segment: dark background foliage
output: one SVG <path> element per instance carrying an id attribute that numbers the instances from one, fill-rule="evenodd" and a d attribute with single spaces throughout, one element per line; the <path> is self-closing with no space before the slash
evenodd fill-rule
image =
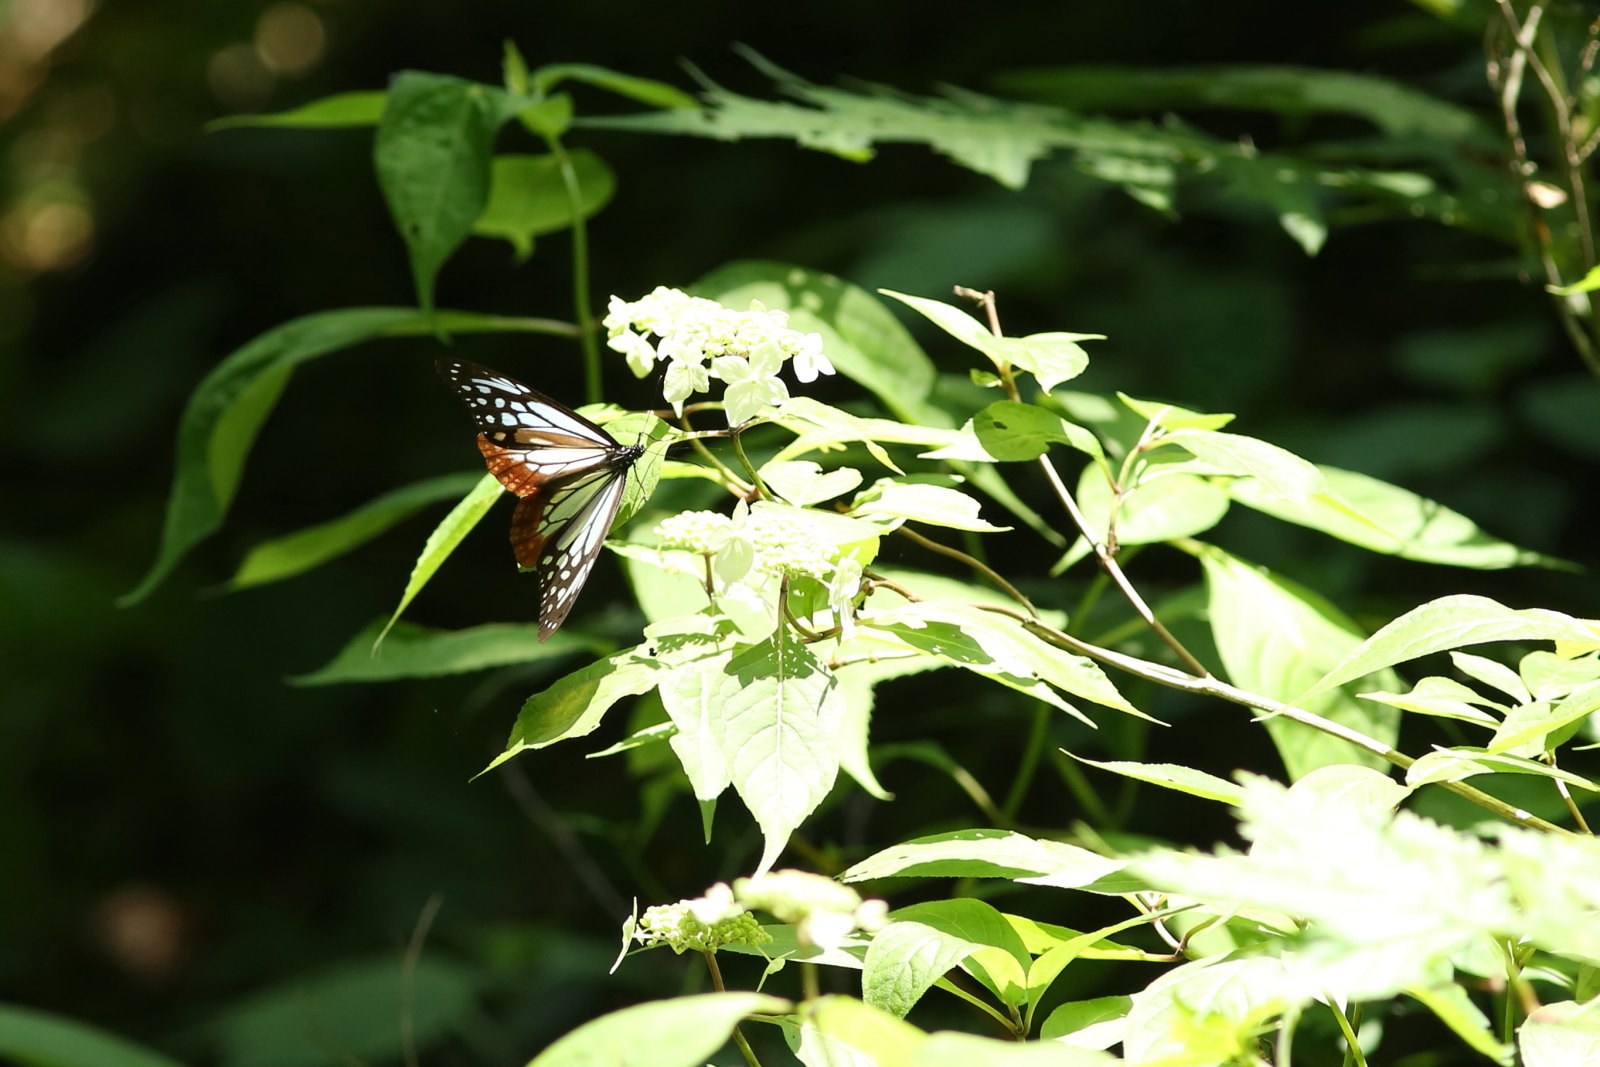
<path id="1" fill-rule="evenodd" d="M 940 11 L 904 2 L 805 5 L 790 25 L 733 3 L 535 6 L 507 3 L 82 3 L 16 0 L 0 8 L 15 33 L 0 58 L 0 428 L 5 498 L 0 554 L 0 997 L 90 1020 L 191 1056 L 210 1057 L 216 1018 L 252 994 L 347 961 L 399 955 L 431 898 L 442 902 L 429 944 L 467 971 L 479 1003 L 437 1062 L 513 1062 L 606 1006 L 680 987 L 675 961 L 654 957 L 604 977 L 629 900 L 674 900 L 749 867 L 756 839 L 732 801 L 704 846 L 692 802 L 649 757 L 586 761 L 582 744 L 543 752 L 468 783 L 502 744 L 520 698 L 544 684 L 531 670 L 366 688 L 288 687 L 393 603 L 430 520 L 417 519 L 312 576 L 236 595 L 215 593 L 249 544 L 339 514 L 390 486 L 475 465 L 463 418 L 432 375 L 433 341 L 385 342 L 303 368 L 267 428 L 228 526 L 143 605 L 113 608 L 151 560 L 168 485 L 174 422 L 189 388 L 224 353 L 284 319 L 330 307 L 408 302 L 409 274 L 370 171 L 370 132 L 201 131 L 210 118 L 374 87 L 406 67 L 497 81 L 501 38 L 515 39 L 532 63 L 586 61 L 690 87 L 679 59 L 756 96 L 768 89 L 728 45 L 739 40 L 816 83 L 850 77 L 923 93 L 944 82 L 990 92 L 1007 70 L 1062 64 L 1290 63 L 1384 74 L 1483 110 L 1488 101 L 1476 31 L 1396 3 L 1346 3 L 1317 10 L 1244 3 L 996 4 Z M 1105 332 L 1087 385 L 1240 413 L 1242 431 L 1431 495 L 1527 547 L 1581 560 L 1591 554 L 1594 391 L 1512 248 L 1423 221 L 1339 228 L 1310 259 L 1270 219 L 1196 192 L 1171 221 L 1052 159 L 1017 193 L 914 147 L 889 147 L 867 166 L 769 141 L 735 145 L 598 132 L 573 136 L 613 163 L 619 195 L 592 224 L 597 289 L 635 297 L 657 284 L 683 285 L 732 258 L 786 259 L 872 285 L 940 297 L 955 283 L 996 289 L 1009 330 Z M 1231 516 L 1215 535 L 1233 550 L 1305 582 L 1371 623 L 1443 592 L 1468 591 L 1594 615 L 1591 580 L 1539 572 L 1454 572 L 1375 557 L 1249 516 Z M 1011 700 L 936 677 L 882 690 L 875 739 L 945 744 L 990 790 L 1003 795 L 1033 712 Z M 789 858 L 827 871 L 899 836 L 981 823 L 958 789 L 925 763 L 896 759 L 881 771 L 897 802 L 884 806 L 843 787 Z M 1141 740 L 1115 722 L 1096 735 L 1052 719 L 1050 739 L 1089 756 L 1172 755 L 1219 773 L 1276 766 L 1264 737 L 1240 715 L 1146 694 L 1177 727 Z M 473 240 L 441 274 L 441 305 L 564 318 L 570 311 L 568 244 L 552 235 L 519 267 L 501 243 Z M 498 516 L 453 560 L 410 615 L 435 626 L 531 618 L 530 592 L 506 566 Z M 455 350 L 577 400 L 582 378 L 575 348 L 544 337 L 459 338 Z M 1124 830 L 1205 843 L 1228 831 L 1211 811 L 1098 782 Z M 1191 122 L 1263 145 L 1343 133 L 1337 119 L 1296 126 L 1265 114 L 1198 112 Z M 620 636 L 633 626 L 614 561 L 602 561 L 580 615 Z M 1030 825 L 1063 828 L 1084 813 L 1055 773 L 1041 773 L 1022 812 Z M 1005 558 L 1039 595 L 1069 607 L 1081 586 L 1044 579 L 1052 555 L 1035 540 Z M 1195 580 L 1191 565 L 1151 553 L 1130 566 L 1156 599 Z M 637 407 L 652 397 L 613 363 L 609 396 Z M 1039 896 L 1033 915 L 1081 926 L 1060 896 Z M 959 372 L 964 353 L 923 334 L 940 364 Z M 580 108 L 628 110 L 580 90 Z"/>

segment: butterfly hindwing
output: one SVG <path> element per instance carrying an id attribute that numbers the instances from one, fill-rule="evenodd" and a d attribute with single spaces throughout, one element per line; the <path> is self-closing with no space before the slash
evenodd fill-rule
<path id="1" fill-rule="evenodd" d="M 440 360 L 438 370 L 467 404 L 480 431 L 477 440 L 489 471 L 520 499 L 512 519 L 511 543 L 519 565 L 535 572 L 540 592 L 540 641 L 544 640 L 563 623 L 598 556 L 599 550 L 619 509 L 629 470 L 643 451 L 641 446 L 621 446 L 608 432 L 559 403 L 495 371 L 467 361 Z"/>

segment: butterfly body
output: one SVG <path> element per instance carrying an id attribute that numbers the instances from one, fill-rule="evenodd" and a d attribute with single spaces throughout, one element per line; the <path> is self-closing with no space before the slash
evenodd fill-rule
<path id="1" fill-rule="evenodd" d="M 468 406 L 479 429 L 477 444 L 491 474 L 520 499 L 511 519 L 511 543 L 519 566 L 535 572 L 540 592 L 540 641 L 546 640 L 564 621 L 588 576 L 620 506 L 627 475 L 644 450 L 643 445 L 622 445 L 602 428 L 541 393 L 485 367 L 465 361 L 440 360 L 438 370 Z"/>

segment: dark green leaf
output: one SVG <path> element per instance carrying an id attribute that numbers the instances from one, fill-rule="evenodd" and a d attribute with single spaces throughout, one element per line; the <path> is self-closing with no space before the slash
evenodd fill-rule
<path id="1" fill-rule="evenodd" d="M 51 1067 L 183 1067 L 179 1062 L 84 1022 L 22 1006 L 0 1004 L 0 1057 L 11 1063 L 47 1065 Z"/>
<path id="2" fill-rule="evenodd" d="M 118 601 L 125 606 L 141 600 L 164 578 L 188 550 L 219 527 L 235 495 L 246 456 L 291 370 L 299 363 L 373 338 L 430 333 L 436 324 L 456 332 L 526 331 L 556 333 L 571 329 L 555 322 L 448 311 L 430 318 L 411 308 L 345 308 L 309 315 L 278 326 L 233 352 L 210 372 L 193 393 L 180 421 L 176 471 L 158 557 L 139 586 Z"/>
<path id="3" fill-rule="evenodd" d="M 332 95 L 283 112 L 268 114 L 231 116 L 208 123 L 207 129 L 211 131 L 239 127 L 271 127 L 313 129 L 353 128 L 377 125 L 384 110 L 386 94 L 382 91 L 357 91 Z"/>
<path id="4" fill-rule="evenodd" d="M 438 271 L 483 214 L 490 192 L 492 146 L 496 133 L 521 102 L 503 90 L 449 76 L 406 70 L 393 79 L 375 140 L 374 161 L 378 179 L 393 218 L 407 246 L 419 305 L 425 310 L 432 310 L 434 282 Z"/>
<path id="5" fill-rule="evenodd" d="M 588 642 L 559 630 L 542 643 L 538 642 L 538 624 L 487 624 L 456 631 L 439 630 L 404 622 L 396 623 L 375 653 L 374 644 L 387 622 L 381 618 L 356 635 L 330 662 L 318 670 L 289 679 L 295 684 L 312 686 L 352 682 L 372 682 L 470 672 L 494 667 L 561 658 L 588 647 Z"/>
<path id="6" fill-rule="evenodd" d="M 475 235 L 502 238 L 511 244 L 520 260 L 532 253 L 534 236 L 566 229 L 573 223 L 573 213 L 559 159 L 553 155 L 501 155 L 494 157 L 489 198 L 483 212 L 471 229 Z M 614 176 L 605 162 L 588 150 L 578 149 L 569 153 L 581 195 L 581 218 L 591 217 L 610 201 L 615 187 Z"/>

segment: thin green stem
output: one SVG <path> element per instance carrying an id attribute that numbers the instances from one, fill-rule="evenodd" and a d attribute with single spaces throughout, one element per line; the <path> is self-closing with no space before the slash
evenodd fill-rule
<path id="1" fill-rule="evenodd" d="M 571 214 L 572 234 L 574 304 L 584 361 L 586 398 L 588 403 L 599 403 L 603 396 L 601 358 L 591 298 L 589 253 L 586 225 L 584 218 L 581 188 L 575 168 L 559 137 L 547 136 L 546 141 L 559 167 Z"/>
<path id="2" fill-rule="evenodd" d="M 1093 787 L 1077 762 L 1059 749 L 1052 749 L 1050 753 L 1053 765 L 1064 783 L 1088 815 L 1093 824 L 1112 830 L 1120 830 L 1122 824 L 1114 820 L 1110 811 Z"/>
<path id="3" fill-rule="evenodd" d="M 807 962 L 800 963 L 803 994 L 804 1001 L 815 1003 L 820 997 L 820 989 L 817 965 Z"/>
<path id="4" fill-rule="evenodd" d="M 1049 705 L 1037 702 L 1021 759 L 1002 807 L 1002 811 L 1008 824 L 1015 824 L 1018 811 L 1032 782 L 1046 747 L 1049 722 L 1053 712 Z"/>
<path id="5" fill-rule="evenodd" d="M 1357 1034 L 1350 1020 L 1336 1004 L 1335 1000 L 1330 994 L 1327 999 L 1327 1006 L 1334 1016 L 1346 1043 L 1346 1050 L 1344 1060 L 1346 1067 L 1369 1067 L 1357 1039 Z M 1355 1010 L 1360 1011 L 1358 1006 Z"/>
<path id="6" fill-rule="evenodd" d="M 931 550 L 961 561 L 987 578 L 1008 595 L 1019 602 L 1033 617 L 1038 617 L 1038 611 L 1029 599 L 1001 575 L 979 559 L 963 551 L 932 540 L 906 526 L 901 526 L 896 532 Z"/>
<path id="7" fill-rule="evenodd" d="M 735 452 L 748 474 L 757 493 L 763 498 L 772 499 L 773 495 L 763 482 L 756 468 L 746 453 L 742 441 L 742 432 L 741 428 L 734 428 L 730 435 Z"/>
<path id="8" fill-rule="evenodd" d="M 733 1032 L 733 1039 L 749 1067 L 761 1067 L 760 1061 L 739 1027 L 736 1023 Z M 706 963 L 714 990 L 720 993 L 727 991 L 714 952 L 702 950 L 701 954 Z"/>

